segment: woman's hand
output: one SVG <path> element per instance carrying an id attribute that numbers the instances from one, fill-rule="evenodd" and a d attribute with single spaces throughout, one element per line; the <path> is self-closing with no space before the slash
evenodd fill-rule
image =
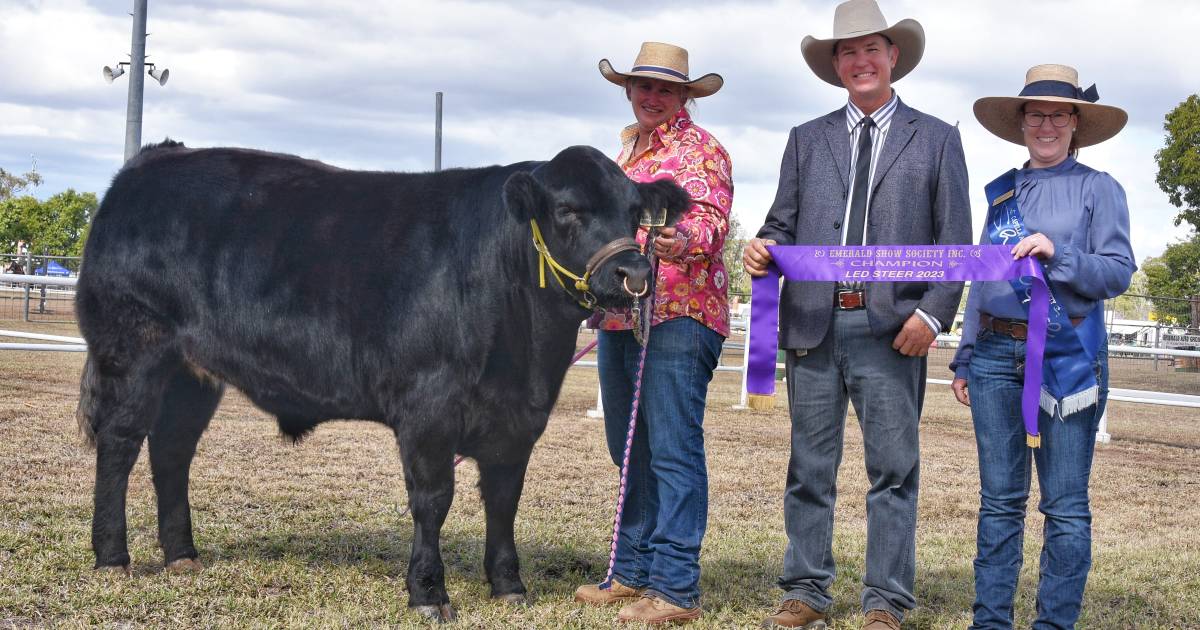
<path id="1" fill-rule="evenodd" d="M 655 256 L 661 260 L 673 260 L 678 258 L 683 254 L 686 243 L 686 235 L 679 234 L 676 227 L 663 227 L 658 230 L 653 246 Z"/>
<path id="2" fill-rule="evenodd" d="M 1055 252 L 1054 243 L 1049 237 L 1042 233 L 1036 233 L 1022 239 L 1012 250 L 1014 260 L 1027 256 L 1032 255 L 1044 260 L 1052 258 Z"/>
<path id="3" fill-rule="evenodd" d="M 955 378 L 950 385 L 956 399 L 962 404 L 969 407 L 970 405 L 970 399 L 967 380 L 963 378 Z"/>
<path id="4" fill-rule="evenodd" d="M 767 265 L 773 259 L 770 253 L 765 247 L 778 244 L 774 240 L 754 238 L 749 241 L 745 247 L 743 253 L 743 262 L 746 272 L 753 277 L 760 277 L 767 274 Z"/>

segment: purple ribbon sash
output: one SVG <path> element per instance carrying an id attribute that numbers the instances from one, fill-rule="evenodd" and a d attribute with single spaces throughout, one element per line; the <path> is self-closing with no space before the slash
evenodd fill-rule
<path id="1" fill-rule="evenodd" d="M 1068 314 L 1051 291 L 1049 297 L 1047 333 L 1045 345 L 1041 406 L 1051 417 L 1062 417 L 1098 403 L 1099 385 L 1092 367 L 1099 347 L 1104 344 L 1103 307 L 1099 301 L 1078 327 L 1073 324 Z M 984 187 L 990 206 L 986 227 L 987 238 L 992 244 L 1005 245 L 1018 242 L 1030 233 L 1019 210 L 1016 189 L 1016 170 L 1012 169 Z M 1028 308 L 1028 283 L 1022 279 L 1008 281 L 1023 308 Z M 1030 443 L 1037 444 L 1037 439 L 1031 439 Z"/>
<path id="2" fill-rule="evenodd" d="M 749 394 L 772 395 L 778 342 L 779 280 L 781 276 L 792 281 L 892 282 L 897 281 L 930 282 L 991 281 L 1030 278 L 1031 283 L 1022 410 L 1026 433 L 1031 436 L 1038 436 L 1038 419 L 1050 293 L 1040 263 L 1028 256 L 1013 261 L 1010 245 L 890 245 L 868 246 L 768 246 L 773 258 L 766 276 L 753 279 L 747 388 Z"/>

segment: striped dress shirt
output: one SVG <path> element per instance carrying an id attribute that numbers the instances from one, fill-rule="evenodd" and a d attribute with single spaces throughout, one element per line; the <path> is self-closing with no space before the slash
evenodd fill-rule
<path id="1" fill-rule="evenodd" d="M 850 186 L 842 222 L 843 228 L 840 244 L 846 245 L 850 223 L 850 209 L 853 202 L 853 179 L 857 163 L 862 156 L 858 156 L 858 144 L 863 127 L 863 119 L 867 116 L 852 101 L 848 101 L 846 108 L 846 119 L 847 129 L 850 136 L 850 159 L 848 179 Z M 891 98 L 882 106 L 870 115 L 874 124 L 871 128 L 871 150 L 868 182 L 874 182 L 877 163 L 899 101 L 894 89 Z M 870 244 L 866 237 L 871 209 L 870 205 L 873 186 L 867 185 L 867 196 L 861 243 Z M 941 325 L 938 319 L 917 308 L 916 313 L 933 331 L 935 335 L 941 331 Z M 864 282 L 841 282 L 837 287 L 839 291 L 860 291 L 864 289 Z"/>

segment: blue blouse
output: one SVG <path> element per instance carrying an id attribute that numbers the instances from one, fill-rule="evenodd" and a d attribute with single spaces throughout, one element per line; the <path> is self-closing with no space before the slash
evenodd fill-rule
<path id="1" fill-rule="evenodd" d="M 1106 173 L 1094 170 L 1069 157 L 1057 165 L 1046 168 L 1023 168 L 1016 173 L 1015 197 L 1029 234 L 1043 232 L 1054 244 L 1055 256 L 1043 261 L 1051 292 L 1072 318 L 1086 316 L 1098 301 L 1118 296 L 1126 290 L 1137 268 L 1129 239 L 1129 216 L 1125 192 L 1118 182 Z M 998 318 L 1025 320 L 1026 314 L 1007 280 L 971 283 L 959 348 L 950 366 L 957 377 L 966 379 L 982 312 Z M 986 221 L 980 243 L 988 243 Z"/>

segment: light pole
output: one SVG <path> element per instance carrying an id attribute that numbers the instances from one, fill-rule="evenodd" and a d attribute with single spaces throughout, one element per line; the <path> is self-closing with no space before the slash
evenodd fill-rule
<path id="1" fill-rule="evenodd" d="M 115 64 L 116 67 L 104 66 L 103 75 L 108 84 L 125 73 L 123 66 L 128 66 L 130 71 L 129 86 L 127 101 L 127 120 L 124 158 L 126 162 L 140 151 L 143 102 L 143 95 L 145 60 L 147 9 L 148 0 L 134 0 L 133 25 L 130 61 Z M 148 73 L 161 85 L 165 85 L 170 71 L 164 68 L 160 73 L 151 62 Z"/>
<path id="2" fill-rule="evenodd" d="M 441 171 L 442 153 L 442 115 L 443 93 L 439 91 L 435 95 L 435 142 L 434 165 L 434 172 Z"/>

